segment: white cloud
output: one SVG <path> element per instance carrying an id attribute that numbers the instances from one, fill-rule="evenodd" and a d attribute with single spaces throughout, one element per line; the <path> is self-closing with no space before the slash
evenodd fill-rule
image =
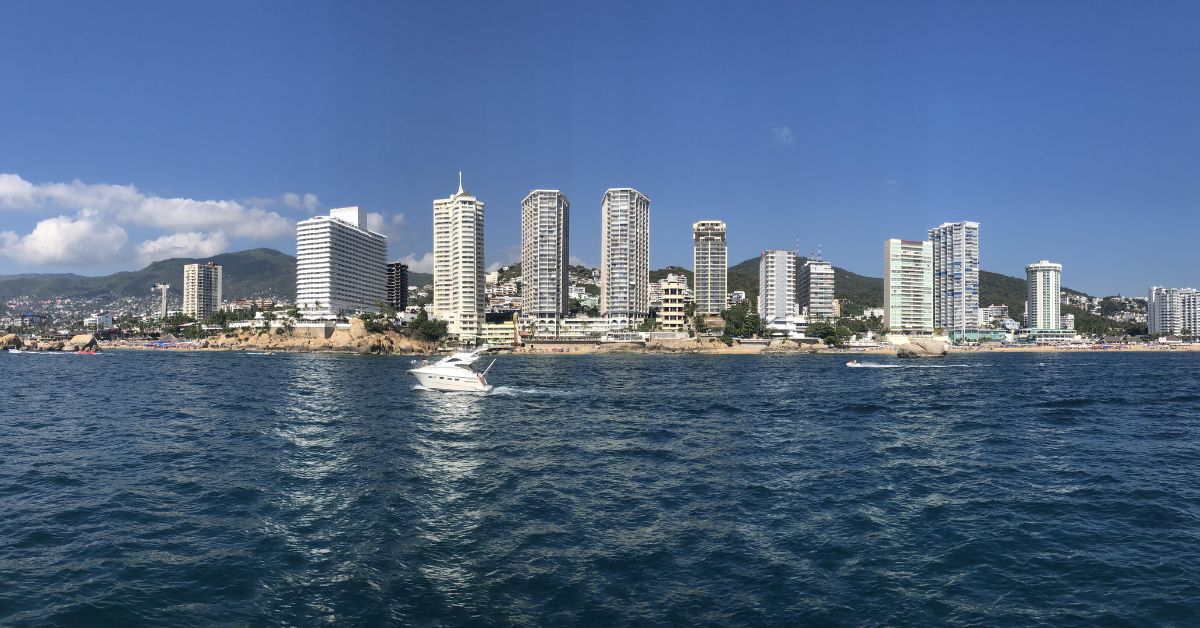
<path id="1" fill-rule="evenodd" d="M 74 217 L 64 215 L 39 221 L 30 234 L 21 236 L 11 231 L 0 232 L 0 253 L 24 264 L 60 265 L 108 262 L 116 258 L 128 239 L 127 233 L 120 226 L 107 221 L 94 210 L 84 210 Z"/>
<path id="2" fill-rule="evenodd" d="M 319 207 L 319 201 L 316 195 L 311 193 L 306 193 L 302 195 L 290 192 L 282 195 L 282 201 L 285 206 L 294 209 L 304 209 L 314 213 Z"/>
<path id="3" fill-rule="evenodd" d="M 796 139 L 795 135 L 791 128 L 787 126 L 779 126 L 770 129 L 771 136 L 776 143 L 786 146 L 790 146 L 794 144 Z"/>
<path id="4" fill-rule="evenodd" d="M 384 235 L 389 235 L 387 232 L 387 220 L 381 213 L 373 212 L 369 212 L 367 215 L 367 230 Z"/>
<path id="5" fill-rule="evenodd" d="M 293 222 L 284 218 L 277 213 L 254 207 L 246 207 L 235 201 L 204 201 L 182 198 L 147 197 L 139 203 L 124 207 L 116 213 L 119 217 L 139 225 L 167 228 L 199 230 L 221 230 L 233 236 L 255 239 L 268 239 L 282 236 L 293 232 L 295 227 Z"/>
<path id="6" fill-rule="evenodd" d="M 287 193 L 281 199 L 215 200 L 163 197 L 145 194 L 133 185 L 91 184 L 80 181 L 32 183 L 15 174 L 0 173 L 0 210 L 19 210 L 58 216 L 44 219 L 26 236 L 9 230 L 0 234 L 0 254 L 29 265 L 70 265 L 113 261 L 132 256 L 148 261 L 181 256 L 204 257 L 223 252 L 233 238 L 264 240 L 288 236 L 294 233 L 294 222 L 269 209 L 280 204 L 313 210 L 320 205 L 316 195 Z M 141 227 L 160 232 L 134 246 L 128 246 L 127 227 Z"/>
<path id="7" fill-rule="evenodd" d="M 0 206 L 5 206 L 13 208 L 19 208 L 34 205 L 34 186 L 17 175 L 0 173 Z"/>
<path id="8" fill-rule="evenodd" d="M 255 239 L 269 239 L 291 233 L 294 228 L 293 223 L 274 212 L 230 200 L 198 200 L 186 198 L 167 198 L 145 195 L 132 185 L 89 184 L 77 180 L 69 183 L 51 183 L 33 184 L 14 174 L 0 174 L 0 207 L 40 211 L 72 211 L 82 217 L 82 211 L 94 212 L 112 223 L 166 228 L 210 231 L 219 230 L 233 236 Z M 314 203 L 317 197 L 306 194 L 303 203 L 311 196 Z"/>
<path id="9" fill-rule="evenodd" d="M 418 258 L 415 254 L 410 254 L 398 260 L 407 265 L 411 272 L 432 273 L 434 264 L 434 256 L 431 251 Z"/>
<path id="10" fill-rule="evenodd" d="M 155 239 L 141 242 L 137 248 L 139 258 L 145 263 L 166 259 L 181 257 L 201 258 L 214 256 L 225 251 L 228 245 L 228 238 L 220 231 L 210 233 L 190 232 L 165 235 Z"/>
<path id="11" fill-rule="evenodd" d="M 573 256 L 569 256 L 569 264 L 573 265 L 577 265 L 584 266 L 590 268 L 596 267 L 596 265 L 592 264 L 581 258 L 571 255 Z"/>
<path id="12" fill-rule="evenodd" d="M 367 217 L 367 226 L 368 230 L 387 236 L 392 242 L 396 242 L 400 240 L 404 237 L 405 233 L 404 227 L 406 223 L 406 216 L 402 213 L 396 213 L 389 219 L 384 214 L 377 212 L 368 212 Z"/>

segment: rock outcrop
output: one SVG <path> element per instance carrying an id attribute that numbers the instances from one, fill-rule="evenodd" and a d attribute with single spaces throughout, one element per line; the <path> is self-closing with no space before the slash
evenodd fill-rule
<path id="1" fill-rule="evenodd" d="M 909 342 L 898 346 L 896 350 L 897 357 L 902 358 L 911 358 L 942 357 L 948 354 L 949 348 L 948 344 L 943 341 L 925 338 L 911 338 Z"/>
<path id="2" fill-rule="evenodd" d="M 90 334 L 81 334 L 73 336 L 69 341 L 64 343 L 62 350 L 67 351 L 94 350 L 98 350 L 99 346 L 94 335 Z"/>
<path id="3" fill-rule="evenodd" d="M 21 339 L 15 334 L 7 334 L 3 335 L 0 335 L 0 350 L 9 349 L 21 349 L 24 345 Z"/>
<path id="4" fill-rule="evenodd" d="M 393 331 L 378 333 L 368 332 L 361 321 L 354 320 L 349 329 L 337 329 L 327 338 L 293 334 L 281 334 L 261 329 L 243 331 L 212 336 L 204 341 L 210 349 L 266 351 L 328 351 L 370 354 L 427 354 L 435 352 L 437 348 L 435 343 L 413 340 Z"/>

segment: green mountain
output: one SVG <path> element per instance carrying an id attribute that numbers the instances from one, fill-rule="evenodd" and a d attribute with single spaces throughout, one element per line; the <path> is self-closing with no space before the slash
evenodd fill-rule
<path id="1" fill-rule="evenodd" d="M 155 262 L 140 270 L 120 272 L 105 276 L 90 277 L 73 274 L 28 274 L 0 276 L 0 301 L 22 296 L 38 298 L 59 297 L 71 298 L 112 296 L 119 297 L 140 297 L 148 295 L 154 283 L 166 283 L 173 286 L 173 290 L 182 285 L 184 264 L 214 262 L 223 266 L 223 298 L 228 299 L 248 298 L 270 296 L 292 300 L 295 295 L 295 257 L 273 249 L 259 248 L 238 252 L 226 253 L 206 258 L 176 258 Z M 410 285 L 421 286 L 433 282 L 429 273 L 410 273 Z"/>

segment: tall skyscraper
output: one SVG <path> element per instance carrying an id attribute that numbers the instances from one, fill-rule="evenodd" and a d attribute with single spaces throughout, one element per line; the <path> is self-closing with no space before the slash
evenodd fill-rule
<path id="1" fill-rule="evenodd" d="M 1061 301 L 1061 265 L 1043 260 L 1026 266 L 1027 280 L 1027 296 L 1025 320 L 1026 327 L 1032 329 L 1060 329 Z"/>
<path id="2" fill-rule="evenodd" d="M 378 310 L 378 301 L 386 299 L 386 265 L 387 237 L 367 229 L 367 213 L 358 206 L 331 209 L 329 216 L 317 216 L 297 223 L 297 306 L 305 318 L 328 318 L 347 313 Z"/>
<path id="3" fill-rule="evenodd" d="M 559 190 L 532 190 L 522 202 L 521 219 L 522 247 L 522 308 L 525 316 L 533 322 L 535 334 L 558 335 L 560 319 L 567 315 L 569 306 L 569 201 Z"/>
<path id="4" fill-rule="evenodd" d="M 183 313 L 198 320 L 203 320 L 218 310 L 222 301 L 222 267 L 212 262 L 204 264 L 189 264 L 184 266 L 184 275 L 183 290 L 184 294 L 183 307 Z"/>
<path id="5" fill-rule="evenodd" d="M 774 322 L 780 322 L 796 316 L 797 311 L 795 297 L 796 258 L 794 252 L 787 250 L 767 250 L 760 253 L 759 286 L 759 315 L 764 324 L 769 325 Z"/>
<path id="6" fill-rule="evenodd" d="M 1147 323 L 1149 333 L 1167 335 L 1181 335 L 1192 337 L 1200 335 L 1200 292 L 1191 288 L 1170 288 L 1155 286 L 1149 289 L 1147 297 Z"/>
<path id="7" fill-rule="evenodd" d="M 447 321 L 448 332 L 468 341 L 478 340 L 484 318 L 485 300 L 484 271 L 484 203 L 464 190 L 460 171 L 458 191 L 448 198 L 435 200 L 433 204 L 434 222 L 434 292 L 431 316 Z"/>
<path id="8" fill-rule="evenodd" d="M 818 259 L 810 259 L 805 261 L 800 270 L 799 278 L 800 288 L 800 307 L 802 311 L 806 312 L 809 319 L 820 318 L 830 319 L 835 317 L 834 299 L 835 289 L 835 271 L 829 262 Z"/>
<path id="9" fill-rule="evenodd" d="M 979 310 L 979 223 L 962 221 L 942 224 L 928 232 L 932 247 L 933 265 L 934 326 L 942 328 L 951 333 L 963 333 L 978 328 Z"/>
<path id="10" fill-rule="evenodd" d="M 896 239 L 885 240 L 884 257 L 884 324 L 893 333 L 927 335 L 934 330 L 933 301 L 933 277 L 932 246 L 929 241 L 912 241 Z"/>
<path id="11" fill-rule="evenodd" d="M 693 224 L 693 264 L 696 313 L 708 315 L 720 314 L 726 307 L 728 262 L 727 257 L 726 224 L 719 220 L 704 220 Z"/>
<path id="12" fill-rule="evenodd" d="M 600 312 L 614 328 L 631 327 L 641 322 L 648 315 L 649 251 L 649 199 L 633 188 L 607 189 L 602 202 L 602 228 L 600 280 Z"/>
<path id="13" fill-rule="evenodd" d="M 408 265 L 398 262 L 387 263 L 386 283 L 387 287 L 387 304 L 391 307 L 402 311 L 407 307 L 408 297 Z"/>

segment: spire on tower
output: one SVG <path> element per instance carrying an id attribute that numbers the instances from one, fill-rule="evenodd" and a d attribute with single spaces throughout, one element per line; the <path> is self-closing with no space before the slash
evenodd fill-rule
<path id="1" fill-rule="evenodd" d="M 462 183 L 462 171 L 459 171 L 458 175 L 459 177 L 458 194 L 460 195 L 464 193 L 464 191 Z"/>

